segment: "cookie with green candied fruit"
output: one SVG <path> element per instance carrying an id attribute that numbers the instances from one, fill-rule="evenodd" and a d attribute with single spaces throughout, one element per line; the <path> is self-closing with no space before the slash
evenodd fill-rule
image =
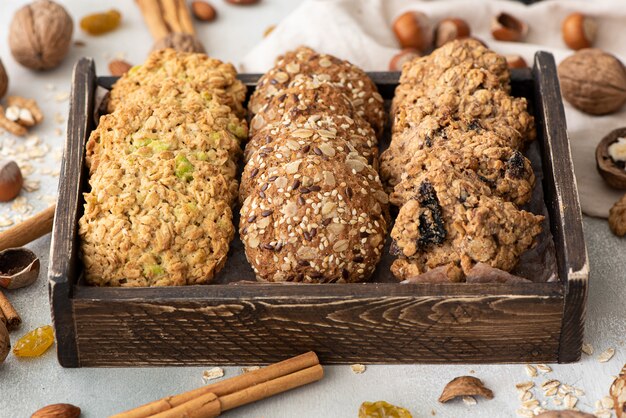
<path id="1" fill-rule="evenodd" d="M 138 153 L 120 157 L 117 161 L 104 161 L 90 179 L 91 190 L 85 194 L 84 214 L 79 221 L 80 251 L 85 270 L 86 282 L 99 286 L 121 286 L 128 287 L 185 285 L 209 283 L 217 272 L 223 267 L 234 232 L 230 204 L 224 196 L 228 183 L 215 167 L 205 162 L 189 159 L 184 154 L 167 151 L 149 157 Z"/>
<path id="2" fill-rule="evenodd" d="M 176 51 L 172 49 L 163 49 L 151 53 L 147 60 L 141 65 L 134 67 L 119 79 L 112 88 L 107 106 L 109 112 L 114 111 L 121 103 L 129 100 L 133 93 L 144 88 L 149 85 L 158 85 L 169 79 L 177 79 L 183 81 L 181 85 L 185 92 L 193 91 L 207 95 L 221 104 L 226 105 L 240 118 L 245 116 L 243 105 L 246 95 L 246 86 L 237 77 L 237 73 L 234 66 L 200 53 L 193 53 Z"/>

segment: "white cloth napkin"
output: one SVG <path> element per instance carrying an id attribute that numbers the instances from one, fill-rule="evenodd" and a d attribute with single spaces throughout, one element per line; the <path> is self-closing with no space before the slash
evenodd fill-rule
<path id="1" fill-rule="evenodd" d="M 626 3 L 622 0 L 609 0 L 579 1 L 563 0 L 545 1 L 529 6 L 509 1 L 465 0 L 435 1 L 379 0 L 310 0 L 305 2 L 290 15 L 277 25 L 273 32 L 245 56 L 239 67 L 245 72 L 264 72 L 272 66 L 277 55 L 303 44 L 350 61 L 369 71 L 385 71 L 392 56 L 398 52 L 399 48 L 391 28 L 394 18 L 406 10 L 418 10 L 427 14 L 434 23 L 445 17 L 461 17 L 469 23 L 473 35 L 483 40 L 494 50 L 503 54 L 519 54 L 532 66 L 534 51 L 543 50 L 553 53 L 558 63 L 572 53 L 564 44 L 561 37 L 561 21 L 571 12 L 580 11 L 596 18 L 599 23 L 598 37 L 595 46 L 612 53 L 624 61 L 626 57 Z M 609 208 L 626 192 L 607 187 L 595 168 L 595 148 L 598 142 L 613 129 L 626 126 L 626 106 L 618 113 L 606 116 L 589 116 L 564 103 L 575 169 L 583 212 L 589 216 L 608 217 Z M 501 11 L 506 11 L 527 22 L 530 29 L 525 43 L 498 42 L 492 39 L 490 32 L 491 17 Z"/>

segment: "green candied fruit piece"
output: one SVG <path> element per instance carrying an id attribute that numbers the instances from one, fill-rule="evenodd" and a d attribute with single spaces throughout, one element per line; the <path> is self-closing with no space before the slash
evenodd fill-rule
<path id="1" fill-rule="evenodd" d="M 212 96 L 209 92 L 205 91 L 204 91 L 202 92 L 201 93 L 201 97 L 206 101 L 210 101 L 212 100 Z"/>
<path id="2" fill-rule="evenodd" d="M 244 139 L 246 138 L 248 133 L 247 128 L 243 123 L 230 122 L 228 125 L 227 129 L 237 137 L 237 138 Z"/>
<path id="3" fill-rule="evenodd" d="M 142 147 L 148 146 L 155 140 L 151 138 L 143 138 L 141 139 L 137 139 L 133 141 L 133 145 L 137 147 L 137 148 Z"/>
<path id="4" fill-rule="evenodd" d="M 208 153 L 204 152 L 199 152 L 197 153 L 196 154 L 196 159 L 202 161 L 206 161 L 210 158 L 209 157 Z"/>
<path id="5" fill-rule="evenodd" d="M 194 167 L 188 159 L 184 155 L 180 154 L 175 158 L 175 162 L 176 166 L 175 171 L 176 176 L 182 180 L 189 181 L 193 180 L 193 174 Z"/>
<path id="6" fill-rule="evenodd" d="M 147 276 L 152 277 L 156 277 L 164 274 L 166 272 L 165 271 L 162 266 L 158 265 L 159 264 L 155 264 L 153 265 L 149 265 L 144 267 L 144 274 Z"/>
<path id="7" fill-rule="evenodd" d="M 191 211 L 196 211 L 197 209 L 197 205 L 195 203 L 191 202 L 188 203 L 187 202 L 185 206 Z"/>
<path id="8" fill-rule="evenodd" d="M 128 75 L 132 75 L 136 73 L 142 66 L 143 65 L 136 65 L 132 67 L 131 68 L 127 73 Z"/>
<path id="9" fill-rule="evenodd" d="M 154 152 L 159 152 L 166 151 L 170 149 L 170 144 L 166 142 L 158 140 L 154 140 L 150 145 Z"/>

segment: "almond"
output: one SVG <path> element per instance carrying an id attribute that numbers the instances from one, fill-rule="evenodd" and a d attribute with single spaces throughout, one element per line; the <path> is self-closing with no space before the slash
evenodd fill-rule
<path id="1" fill-rule="evenodd" d="M 191 8 L 194 15 L 199 21 L 209 22 L 213 21 L 217 17 L 217 13 L 214 7 L 206 1 L 196 0 L 191 3 Z"/>
<path id="2" fill-rule="evenodd" d="M 31 415 L 31 418 L 77 418 L 80 416 L 81 412 L 80 408 L 70 404 L 64 403 L 59 403 L 57 404 L 52 404 L 40 409 Z"/>
<path id="3" fill-rule="evenodd" d="M 109 70 L 112 76 L 122 76 L 132 68 L 132 65 L 125 61 L 121 60 L 114 60 L 109 63 Z"/>

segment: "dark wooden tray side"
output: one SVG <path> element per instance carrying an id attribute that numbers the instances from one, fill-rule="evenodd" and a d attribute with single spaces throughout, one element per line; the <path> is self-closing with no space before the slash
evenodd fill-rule
<path id="1" fill-rule="evenodd" d="M 315 285 L 221 284 L 172 288 L 96 288 L 79 284 L 81 269 L 77 253 L 78 243 L 77 222 L 82 210 L 82 193 L 85 189 L 84 143 L 92 128 L 93 100 L 95 87 L 112 83 L 112 78 L 96 78 L 92 60 L 83 59 L 76 65 L 67 143 L 60 180 L 60 198 L 54 226 L 49 279 L 59 361 L 64 367 L 242 364 L 268 363 L 309 350 L 316 351 L 324 363 L 471 363 L 576 361 L 580 352 L 586 283 L 586 255 L 576 189 L 566 184 L 573 178 L 563 114 L 551 55 L 539 53 L 532 74 L 528 69 L 513 73 L 514 94 L 529 97 L 535 104 L 539 140 L 543 142 L 546 198 L 558 255 L 559 281 L 550 283 L 453 285 L 406 285 L 382 283 Z M 371 73 L 384 97 L 391 98 L 398 78 L 398 73 Z M 242 75 L 242 79 L 252 88 L 258 76 Z"/>

